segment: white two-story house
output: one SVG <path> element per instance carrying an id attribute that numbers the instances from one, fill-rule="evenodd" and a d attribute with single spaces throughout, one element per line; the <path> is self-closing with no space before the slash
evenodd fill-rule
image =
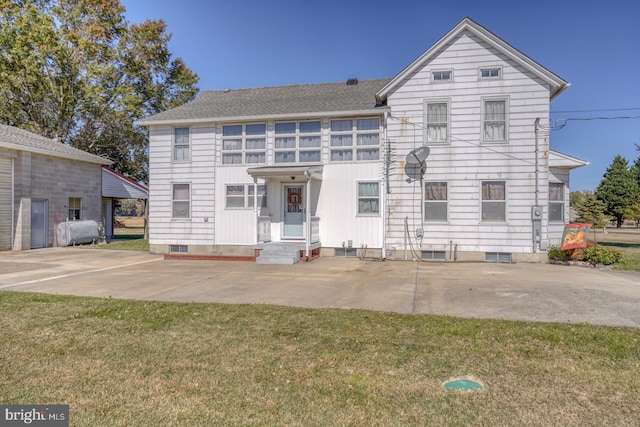
<path id="1" fill-rule="evenodd" d="M 385 259 L 544 261 L 548 245 L 558 244 L 568 215 L 569 171 L 587 163 L 549 149 L 549 103 L 570 84 L 467 17 L 393 78 L 370 80 L 202 92 L 193 102 L 140 121 L 150 132 L 149 233 L 152 252 L 218 258 L 233 257 L 266 259 L 269 248 L 292 247 L 298 257 L 358 255 Z"/>

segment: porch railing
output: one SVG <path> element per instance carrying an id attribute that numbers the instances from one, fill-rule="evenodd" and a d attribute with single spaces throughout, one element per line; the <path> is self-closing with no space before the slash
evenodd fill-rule
<path id="1" fill-rule="evenodd" d="M 267 216 L 258 216 L 258 243 L 271 242 L 271 218 Z"/>
<path id="2" fill-rule="evenodd" d="M 320 218 L 318 217 L 311 217 L 311 238 L 310 243 L 316 243 L 320 241 Z"/>

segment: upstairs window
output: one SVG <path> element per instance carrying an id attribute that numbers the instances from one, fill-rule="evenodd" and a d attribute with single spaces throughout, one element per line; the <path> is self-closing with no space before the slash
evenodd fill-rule
<path id="1" fill-rule="evenodd" d="M 506 100 L 485 100 L 483 106 L 483 141 L 495 142 L 506 141 L 507 137 L 506 131 L 507 129 L 507 104 Z"/>
<path id="2" fill-rule="evenodd" d="M 284 122 L 275 124 L 275 147 L 274 159 L 275 163 L 309 163 L 321 161 L 321 147 L 322 143 L 321 134 L 321 121 L 309 121 L 307 122 Z"/>
<path id="3" fill-rule="evenodd" d="M 425 102 L 426 118 L 426 141 L 430 143 L 444 143 L 448 142 L 449 112 L 449 102 Z"/>
<path id="4" fill-rule="evenodd" d="M 189 128 L 174 128 L 174 140 L 173 161 L 190 161 L 190 135 Z"/>
<path id="5" fill-rule="evenodd" d="M 249 124 L 245 125 L 223 125 L 222 158 L 222 164 L 264 164 L 266 161 L 266 124 Z"/>
<path id="6" fill-rule="evenodd" d="M 332 120 L 330 124 L 330 129 L 331 133 L 330 140 L 330 159 L 332 162 L 369 161 L 378 160 L 380 155 L 380 118 L 362 118 L 360 119 L 344 119 Z"/>

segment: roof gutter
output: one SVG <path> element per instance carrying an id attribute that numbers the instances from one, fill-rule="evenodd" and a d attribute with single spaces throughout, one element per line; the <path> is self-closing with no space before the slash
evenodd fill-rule
<path id="1" fill-rule="evenodd" d="M 85 157 L 81 155 L 67 153 L 63 153 L 17 144 L 2 142 L 0 142 L 0 148 L 5 148 L 18 151 L 22 151 L 45 155 L 55 157 L 86 162 L 103 165 L 111 165 L 113 161 L 97 156 L 89 154 L 94 158 Z"/>
<path id="2" fill-rule="evenodd" d="M 342 116 L 361 116 L 382 115 L 391 109 L 385 106 L 366 110 L 356 110 L 317 112 L 290 113 L 253 116 L 241 116 L 219 117 L 204 118 L 184 119 L 144 119 L 133 123 L 138 126 L 148 126 L 170 124 L 190 124 L 213 123 L 221 123 L 275 120 L 318 118 L 322 118 Z"/>

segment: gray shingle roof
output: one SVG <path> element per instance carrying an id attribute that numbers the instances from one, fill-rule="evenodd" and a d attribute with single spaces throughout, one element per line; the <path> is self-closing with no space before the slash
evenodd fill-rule
<path id="1" fill-rule="evenodd" d="M 264 118 L 309 115 L 309 116 L 343 112 L 371 111 L 377 109 L 375 93 L 391 80 L 387 79 L 363 80 L 354 85 L 347 85 L 346 82 L 317 84 L 296 85 L 243 89 L 203 91 L 192 102 L 149 117 L 138 122 L 139 126 L 165 122 L 179 122 L 212 120 Z"/>
<path id="2" fill-rule="evenodd" d="M 105 165 L 113 163 L 109 160 L 66 145 L 53 140 L 13 126 L 4 125 L 0 124 L 0 146 L 13 149 L 34 152 L 52 156 L 83 161 Z"/>

